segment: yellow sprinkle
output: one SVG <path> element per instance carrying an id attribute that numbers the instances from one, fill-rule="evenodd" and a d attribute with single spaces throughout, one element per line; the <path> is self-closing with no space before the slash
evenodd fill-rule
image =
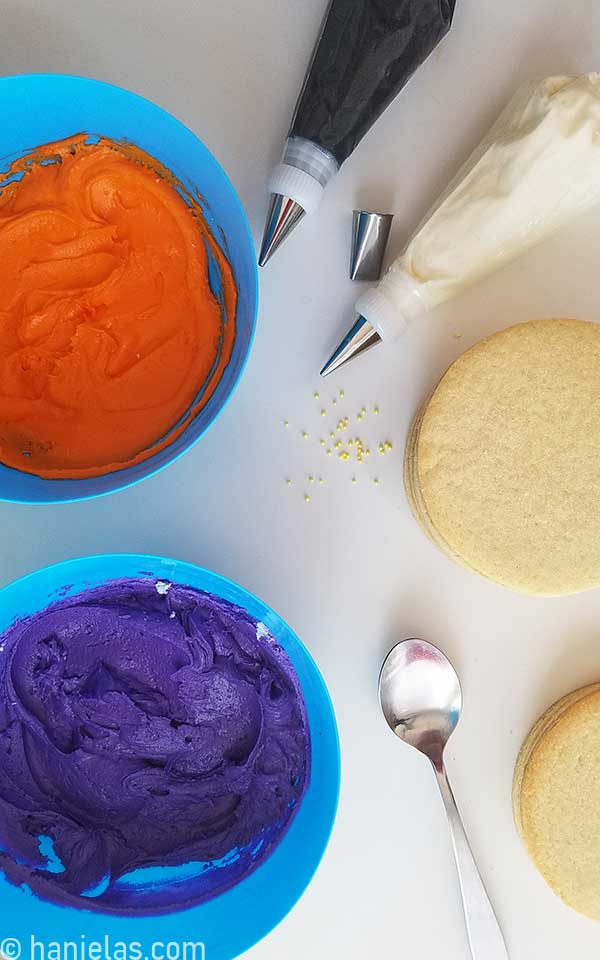
<path id="1" fill-rule="evenodd" d="M 334 431 L 330 431 L 330 438 L 334 439 L 335 437 L 335 433 Z"/>
<path id="2" fill-rule="evenodd" d="M 319 484 L 324 484 L 325 481 L 324 480 L 322 477 L 319 477 Z"/>
<path id="3" fill-rule="evenodd" d="M 324 439 L 320 439 L 319 444 L 320 442 L 320 446 L 325 446 L 326 442 Z"/>
<path id="4" fill-rule="evenodd" d="M 289 422 L 288 420 L 284 420 L 284 427 L 289 427 Z"/>
<path id="5" fill-rule="evenodd" d="M 309 503 L 311 499 L 310 495 L 306 494 L 304 496 L 305 503 Z"/>
<path id="6" fill-rule="evenodd" d="M 326 410 L 322 409 L 320 412 L 321 416 L 324 417 L 326 416 Z"/>
<path id="7" fill-rule="evenodd" d="M 308 479 L 310 484 L 314 483 L 315 479 L 314 476 L 310 475 L 309 475 Z"/>
<path id="8" fill-rule="evenodd" d="M 345 395 L 344 390 L 340 389 L 339 394 L 340 397 L 343 398 L 344 398 Z"/>
<path id="9" fill-rule="evenodd" d="M 355 484 L 357 483 L 357 481 L 356 477 L 352 477 L 352 483 Z"/>
<path id="10" fill-rule="evenodd" d="M 368 413 L 367 412 L 366 407 L 363 406 L 361 409 L 361 412 L 364 414 Z"/>
<path id="11" fill-rule="evenodd" d="M 317 392 L 314 393 L 314 398 L 315 400 L 319 400 L 320 398 L 320 394 Z"/>
<path id="12" fill-rule="evenodd" d="M 347 451 L 341 451 L 338 455 L 340 459 L 344 460 L 344 461 L 348 460 L 350 455 Z"/>
<path id="13" fill-rule="evenodd" d="M 328 456 L 329 455 L 332 455 L 332 451 L 329 447 L 326 452 Z"/>
<path id="14" fill-rule="evenodd" d="M 379 480 L 376 476 L 373 481 L 375 485 L 379 485 Z"/>
<path id="15" fill-rule="evenodd" d="M 369 457 L 371 452 L 370 449 L 366 449 L 365 451 L 365 455 Z"/>
<path id="16" fill-rule="evenodd" d="M 373 410 L 373 412 L 376 416 L 377 415 L 379 414 L 379 410 L 378 406 L 375 406 Z"/>
<path id="17" fill-rule="evenodd" d="M 362 421 L 363 417 L 363 415 L 364 414 L 360 413 L 357 415 L 357 419 L 359 422 Z"/>
<path id="18" fill-rule="evenodd" d="M 359 453 L 357 459 L 359 463 L 362 462 L 363 458 L 362 454 Z"/>
<path id="19" fill-rule="evenodd" d="M 351 447 L 354 445 L 354 441 L 351 439 L 349 440 L 348 441 L 348 446 Z"/>
<path id="20" fill-rule="evenodd" d="M 287 478 L 286 481 L 286 483 L 288 487 L 292 485 L 292 480 L 289 478 Z"/>
<path id="21" fill-rule="evenodd" d="M 333 406 L 334 405 L 337 405 L 337 400 L 335 397 L 332 401 Z"/>
<path id="22" fill-rule="evenodd" d="M 303 430 L 302 435 L 304 439 L 308 439 L 309 437 L 308 433 L 305 430 L 304 432 Z"/>
<path id="23" fill-rule="evenodd" d="M 341 447 L 342 447 L 342 441 L 340 440 L 338 440 L 334 445 L 335 448 L 338 449 Z"/>
<path id="24" fill-rule="evenodd" d="M 386 440 L 384 445 L 387 451 L 388 449 L 388 451 L 392 450 L 392 443 Z"/>

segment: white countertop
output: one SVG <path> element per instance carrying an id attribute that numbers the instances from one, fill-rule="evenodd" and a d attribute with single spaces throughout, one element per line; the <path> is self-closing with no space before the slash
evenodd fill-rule
<path id="1" fill-rule="evenodd" d="M 464 687 L 465 713 L 448 753 L 449 770 L 479 864 L 505 933 L 511 960 L 596 960 L 600 955 L 600 926 L 563 907 L 531 866 L 513 827 L 510 790 L 515 755 L 532 722 L 553 699 L 600 676 L 600 590 L 560 600 L 521 598 L 454 565 L 428 542 L 410 515 L 402 485 L 403 441 L 417 405 L 451 360 L 487 332 L 533 317 L 570 315 L 600 321 L 600 211 L 409 331 L 396 347 L 374 351 L 335 377 L 319 383 L 318 369 L 349 323 L 358 288 L 347 279 L 351 209 L 361 204 L 397 213 L 389 251 L 393 254 L 520 81 L 538 75 L 600 69 L 600 6 L 596 0 L 458 0 L 453 31 L 374 128 L 327 190 L 320 212 L 300 226 L 261 274 L 261 304 L 257 335 L 249 366 L 232 402 L 204 439 L 175 465 L 135 488 L 92 502 L 47 508 L 0 505 L 1 583 L 50 562 L 93 552 L 140 551 L 182 558 L 227 574 L 263 598 L 290 623 L 314 654 L 329 684 L 337 709 L 343 748 L 343 797 L 332 843 L 312 886 L 283 925 L 247 955 L 255 960 L 357 960 L 364 957 L 464 960 L 468 953 L 451 850 L 440 799 L 426 762 L 393 739 L 379 713 L 375 686 L 381 659 L 393 641 L 418 634 L 442 646 L 458 666 Z M 48 70 L 90 75 L 122 85 L 153 99 L 196 131 L 227 169 L 245 205 L 257 243 L 266 209 L 265 182 L 279 154 L 326 0 L 223 0 L 4 0 L 0 36 L 0 65 L 3 73 Z M 393 440 L 394 452 L 356 468 L 324 455 L 316 440 L 325 425 L 377 403 L 382 411 L 359 424 L 363 438 Z M 303 478 L 310 473 L 326 478 L 305 505 Z M 322 419 L 312 391 L 319 389 L 329 416 Z M 346 398 L 333 408 L 329 400 L 341 386 Z"/>

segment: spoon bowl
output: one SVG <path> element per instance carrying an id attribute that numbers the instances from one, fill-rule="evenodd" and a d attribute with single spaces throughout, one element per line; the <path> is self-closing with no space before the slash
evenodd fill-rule
<path id="1" fill-rule="evenodd" d="M 379 698 L 386 721 L 397 736 L 426 755 L 436 765 L 440 762 L 444 747 L 459 721 L 462 705 L 462 693 L 458 675 L 449 660 L 439 649 L 423 640 L 412 638 L 398 643 L 390 652 L 383 663 L 379 680 Z"/>

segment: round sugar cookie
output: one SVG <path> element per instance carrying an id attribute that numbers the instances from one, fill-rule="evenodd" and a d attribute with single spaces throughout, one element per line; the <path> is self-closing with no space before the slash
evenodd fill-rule
<path id="1" fill-rule="evenodd" d="M 531 594 L 554 595 L 574 593 L 600 585 L 600 325 L 571 319 L 548 319 L 518 324 L 494 335 L 471 348 L 449 368 L 415 419 L 407 446 L 405 465 L 406 490 L 414 514 L 432 540 L 454 559 L 483 576 L 518 591 Z"/>
<path id="2" fill-rule="evenodd" d="M 514 814 L 517 828 L 535 865 L 551 888 L 567 905 L 589 917 L 600 921 L 600 682 L 568 695 L 553 705 L 532 728 L 521 750 L 516 764 L 513 791 Z"/>

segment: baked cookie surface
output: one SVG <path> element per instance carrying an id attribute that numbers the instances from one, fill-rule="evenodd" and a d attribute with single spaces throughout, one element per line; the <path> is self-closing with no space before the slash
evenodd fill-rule
<path id="1" fill-rule="evenodd" d="M 448 370 L 416 416 L 408 441 L 405 464 L 405 482 L 409 501 L 419 523 L 434 542 L 452 558 L 481 575 L 520 592 L 542 595 L 569 594 L 600 586 L 600 325 L 572 319 L 548 319 L 517 324 L 479 343 L 462 355 Z"/>

